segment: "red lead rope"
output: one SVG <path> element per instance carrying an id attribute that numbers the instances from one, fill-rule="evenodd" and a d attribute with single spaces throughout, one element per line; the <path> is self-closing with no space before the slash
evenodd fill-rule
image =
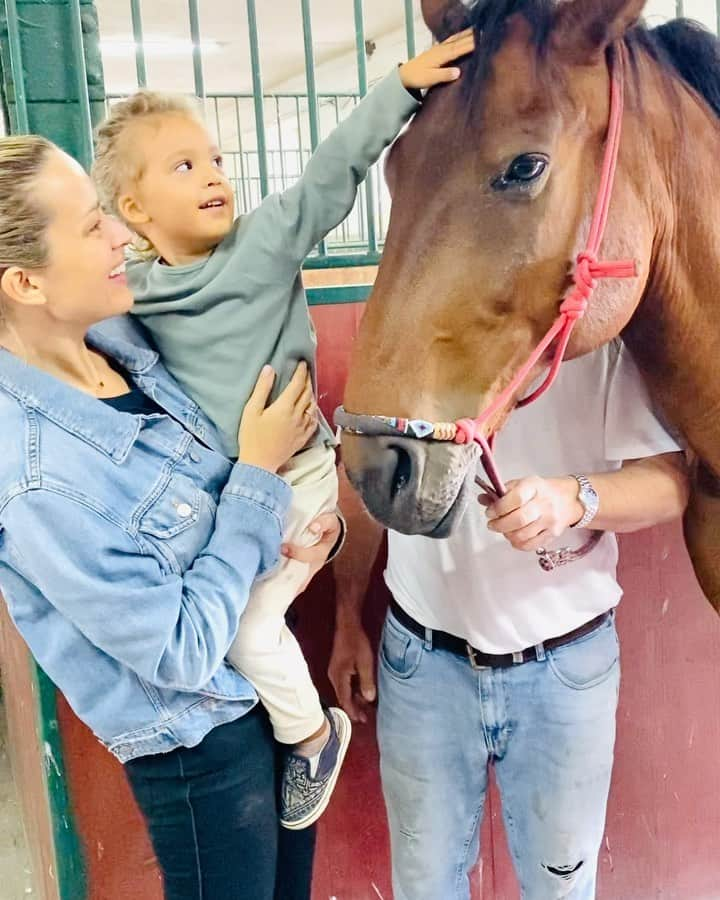
<path id="1" fill-rule="evenodd" d="M 585 250 L 578 255 L 572 276 L 574 285 L 562 301 L 558 316 L 549 330 L 511 382 L 489 406 L 476 419 L 464 418 L 456 422 L 455 442 L 459 444 L 475 442 L 480 445 L 483 455 L 483 464 L 495 492 L 500 496 L 506 492 L 492 454 L 492 436 L 488 441 L 481 433 L 482 425 L 509 402 L 551 344 L 557 339 L 557 346 L 549 372 L 542 384 L 529 396 L 516 404 L 519 408 L 536 400 L 550 388 L 556 379 L 573 329 L 577 321 L 584 316 L 598 279 L 637 277 L 637 267 L 633 260 L 599 261 L 597 257 L 606 227 L 619 151 L 624 102 L 623 90 L 623 58 L 621 49 L 617 54 L 610 75 L 610 111 L 605 152 L 597 201 Z"/>

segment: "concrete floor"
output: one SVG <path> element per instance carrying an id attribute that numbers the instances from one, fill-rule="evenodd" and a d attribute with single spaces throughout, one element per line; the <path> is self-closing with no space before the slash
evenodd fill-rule
<path id="1" fill-rule="evenodd" d="M 18 798 L 11 772 L 7 746 L 7 735 L 5 713 L 0 694 L 0 897 L 5 900 L 31 900 L 38 897 L 32 885 L 30 859 L 22 823 Z"/>

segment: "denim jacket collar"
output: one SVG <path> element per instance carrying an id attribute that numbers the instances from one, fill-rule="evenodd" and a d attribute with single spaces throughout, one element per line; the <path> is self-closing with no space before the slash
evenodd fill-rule
<path id="1" fill-rule="evenodd" d="M 59 426 L 81 437 L 93 446 L 107 454 L 115 463 L 122 463 L 137 437 L 140 425 L 137 417 L 121 414 L 97 399 L 26 363 L 8 351 L 0 349 L 0 388 L 3 388 L 27 408 L 35 410 Z M 96 327 L 90 330 L 87 337 L 88 344 L 117 361 L 133 376 L 143 376 L 158 362 L 158 353 L 136 345 Z"/>

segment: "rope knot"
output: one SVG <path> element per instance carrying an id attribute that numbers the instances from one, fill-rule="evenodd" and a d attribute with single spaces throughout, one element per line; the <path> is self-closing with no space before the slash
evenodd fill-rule
<path id="1" fill-rule="evenodd" d="M 582 251 L 577 258 L 573 279 L 578 290 L 585 299 L 589 298 L 596 286 L 596 278 L 598 275 L 598 264 L 597 259 L 594 255 L 587 251 Z"/>
<path id="2" fill-rule="evenodd" d="M 586 295 L 579 285 L 577 285 L 566 297 L 563 301 L 560 307 L 560 311 L 569 320 L 576 321 L 583 318 L 587 309 L 589 296 L 592 294 L 592 287 Z"/>
<path id="3" fill-rule="evenodd" d="M 455 424 L 457 429 L 454 439 L 455 443 L 461 445 L 466 444 L 470 444 L 475 440 L 476 432 L 476 424 L 475 420 L 468 418 L 458 420 Z"/>

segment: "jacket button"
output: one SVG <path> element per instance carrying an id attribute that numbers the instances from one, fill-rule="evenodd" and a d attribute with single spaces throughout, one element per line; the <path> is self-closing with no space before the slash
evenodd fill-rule
<path id="1" fill-rule="evenodd" d="M 198 463 L 202 460 L 201 459 L 200 455 L 195 451 L 191 451 L 189 455 L 190 456 L 190 460 L 194 463 Z"/>
<path id="2" fill-rule="evenodd" d="M 189 517 L 192 513 L 192 507 L 187 503 L 180 503 L 177 507 L 177 513 L 181 518 L 185 518 Z"/>

